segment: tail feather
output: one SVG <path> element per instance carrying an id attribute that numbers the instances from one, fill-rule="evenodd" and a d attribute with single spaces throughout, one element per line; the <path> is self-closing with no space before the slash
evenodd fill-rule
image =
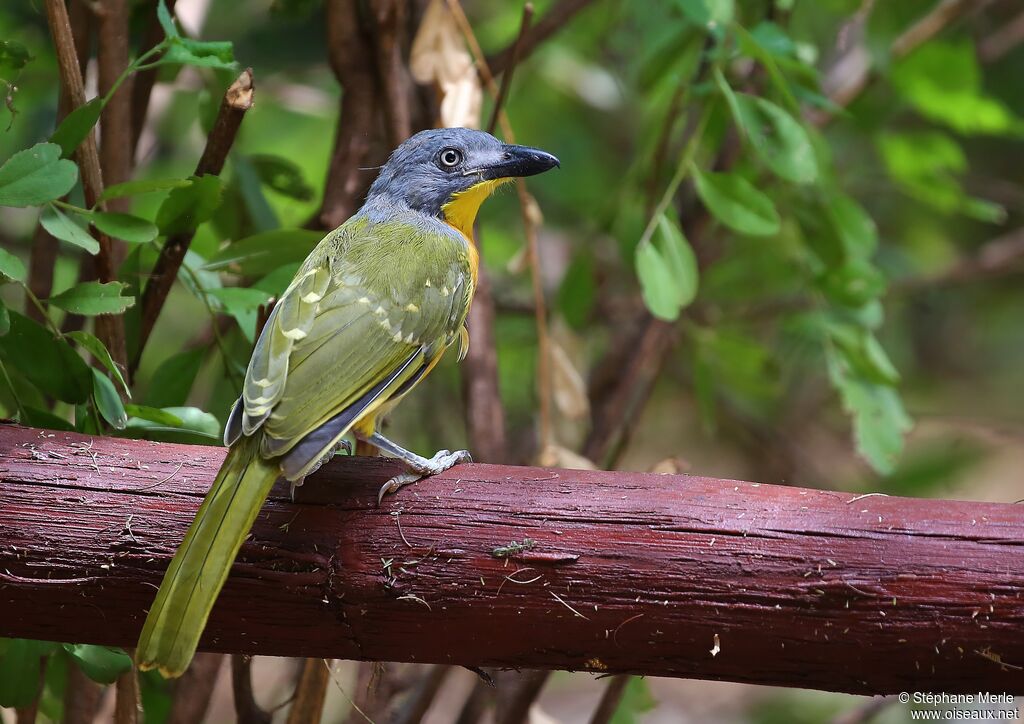
<path id="1" fill-rule="evenodd" d="M 141 670 L 157 668 L 166 677 L 180 676 L 188 666 L 194 654 L 212 608 L 241 546 L 279 473 L 277 465 L 261 458 L 258 453 L 258 439 L 244 438 L 231 448 L 214 482 L 167 571 L 147 618 L 137 647 L 136 658 Z"/>

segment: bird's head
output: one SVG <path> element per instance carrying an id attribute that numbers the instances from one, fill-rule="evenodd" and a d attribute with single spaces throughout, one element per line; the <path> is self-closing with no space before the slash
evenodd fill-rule
<path id="1" fill-rule="evenodd" d="M 498 185 L 513 178 L 535 175 L 559 165 L 558 159 L 549 153 L 530 147 L 506 144 L 486 132 L 464 128 L 444 128 L 421 131 L 400 145 L 392 154 L 369 191 L 368 200 L 379 199 L 401 204 L 414 210 L 440 218 L 469 236 L 479 207 Z"/>

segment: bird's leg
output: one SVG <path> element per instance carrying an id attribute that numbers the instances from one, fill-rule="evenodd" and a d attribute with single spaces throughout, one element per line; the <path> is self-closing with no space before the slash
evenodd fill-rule
<path id="1" fill-rule="evenodd" d="M 446 450 L 439 451 L 431 458 L 426 458 L 405 449 L 378 433 L 374 433 L 362 439 L 388 454 L 403 462 L 409 470 L 394 477 L 381 487 L 378 497 L 378 502 L 386 495 L 395 491 L 426 476 L 438 474 L 460 463 L 473 461 L 470 454 L 467 450 L 450 451 Z"/>
<path id="2" fill-rule="evenodd" d="M 321 466 L 343 451 L 348 455 L 352 455 L 352 443 L 343 438 L 335 447 L 304 476 L 290 482 L 290 490 L 291 500 L 294 501 L 296 488 L 303 486 L 305 478 L 317 471 Z"/>

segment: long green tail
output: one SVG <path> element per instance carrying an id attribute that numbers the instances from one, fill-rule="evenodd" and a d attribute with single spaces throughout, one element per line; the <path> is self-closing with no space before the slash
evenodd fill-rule
<path id="1" fill-rule="evenodd" d="M 147 618 L 137 648 L 136 657 L 140 670 L 158 668 L 165 677 L 179 677 L 187 668 L 194 654 L 211 610 L 242 544 L 279 473 L 279 466 L 261 458 L 257 453 L 258 439 L 242 438 L 230 450 L 215 480 L 168 569 Z"/>

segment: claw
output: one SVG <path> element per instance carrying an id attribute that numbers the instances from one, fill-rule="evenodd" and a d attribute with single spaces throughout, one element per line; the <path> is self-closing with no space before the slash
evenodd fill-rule
<path id="1" fill-rule="evenodd" d="M 410 470 L 395 476 L 386 482 L 380 489 L 378 495 L 378 505 L 380 504 L 384 496 L 395 492 L 401 488 L 417 481 L 424 477 L 435 475 L 445 471 L 458 464 L 473 461 L 470 453 L 464 449 L 453 452 L 446 450 L 440 450 L 433 457 L 418 464 L 405 461 Z"/>

